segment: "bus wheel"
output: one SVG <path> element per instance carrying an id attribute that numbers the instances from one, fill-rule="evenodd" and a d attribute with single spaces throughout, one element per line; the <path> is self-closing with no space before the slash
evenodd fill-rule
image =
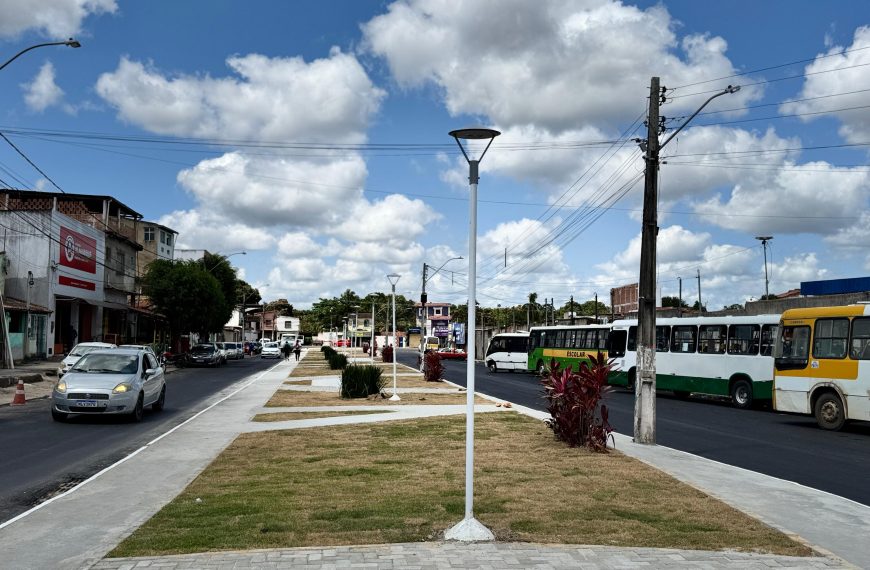
<path id="1" fill-rule="evenodd" d="M 747 409 L 751 408 L 753 400 L 752 386 L 751 386 L 750 382 L 744 379 L 739 379 L 732 384 L 731 391 L 731 397 L 733 406 L 739 409 Z"/>
<path id="2" fill-rule="evenodd" d="M 626 389 L 632 392 L 635 392 L 635 388 L 636 374 L 634 368 L 628 372 L 627 376 L 627 380 Z"/>
<path id="3" fill-rule="evenodd" d="M 684 400 L 689 398 L 690 392 L 688 391 L 678 390 L 674 390 L 673 393 L 677 399 Z"/>
<path id="4" fill-rule="evenodd" d="M 841 429 L 845 422 L 845 416 L 843 406 L 839 397 L 835 393 L 827 392 L 818 397 L 814 407 L 814 414 L 819 427 L 826 430 L 837 431 Z"/>
<path id="5" fill-rule="evenodd" d="M 495 374 L 498 370 L 495 361 L 489 361 L 487 364 L 488 369 L 491 373 Z"/>

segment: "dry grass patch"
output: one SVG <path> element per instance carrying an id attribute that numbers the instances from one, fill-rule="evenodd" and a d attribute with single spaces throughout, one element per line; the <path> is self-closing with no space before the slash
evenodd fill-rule
<path id="1" fill-rule="evenodd" d="M 330 366 L 303 366 L 299 365 L 287 377 L 327 376 L 341 375 L 341 370 L 333 370 L 328 367 Z"/>
<path id="2" fill-rule="evenodd" d="M 318 392 L 283 390 L 278 390 L 265 406 L 267 407 L 296 407 L 319 406 L 347 406 L 370 405 L 426 405 L 438 405 L 465 404 L 467 398 L 466 393 L 442 394 L 427 394 L 399 393 L 401 400 L 397 402 L 391 402 L 388 398 L 370 399 L 363 398 L 347 399 L 340 398 L 338 391 L 332 392 Z M 476 396 L 475 404 L 493 404 L 493 402 Z M 393 392 L 386 388 L 385 393 L 388 397 Z"/>
<path id="3" fill-rule="evenodd" d="M 308 379 L 294 379 L 292 380 L 288 380 L 283 383 L 285 384 L 297 386 L 312 386 L 312 380 Z"/>
<path id="4" fill-rule="evenodd" d="M 135 556 L 240 549 L 410 542 L 438 538 L 443 530 L 462 519 L 464 510 L 465 417 L 448 417 L 240 435 L 185 491 L 115 549 L 109 556 Z M 515 413 L 479 414 L 476 432 L 475 515 L 501 539 L 535 542 L 754 551 L 807 556 L 812 551 L 783 534 L 666 475 L 619 453 L 603 455 L 568 448 L 555 441 L 543 423 Z"/>
<path id="5" fill-rule="evenodd" d="M 384 413 L 392 413 L 389 411 L 378 410 L 348 411 L 334 410 L 336 411 L 322 412 L 301 411 L 299 412 L 282 412 L 258 414 L 253 417 L 251 421 L 262 422 L 275 422 L 291 420 L 298 420 L 322 418 L 352 415 L 364 415 Z"/>

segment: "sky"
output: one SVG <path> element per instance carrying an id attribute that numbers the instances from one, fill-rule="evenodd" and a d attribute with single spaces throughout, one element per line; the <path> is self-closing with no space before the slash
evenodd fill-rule
<path id="1" fill-rule="evenodd" d="M 396 292 L 419 299 L 424 263 L 432 267 L 426 287 L 430 301 L 464 303 L 468 297 L 469 193 L 467 164 L 449 130 L 481 126 L 501 131 L 481 161 L 477 209 L 478 303 L 491 307 L 523 304 L 532 291 L 560 306 L 569 301 L 608 300 L 610 288 L 638 282 L 644 163 L 636 138 L 645 138 L 650 78 L 660 77 L 664 93 L 665 140 L 709 98 L 733 84 L 741 90 L 716 98 L 662 149 L 659 182 L 658 283 L 662 294 L 697 300 L 699 274 L 704 305 L 713 310 L 764 295 L 764 252 L 757 236 L 773 236 L 766 253 L 771 294 L 798 288 L 801 281 L 870 275 L 870 166 L 870 3 L 855 1 L 628 2 L 565 0 L 234 1 L 0 0 L 0 60 L 30 46 L 75 37 L 83 47 L 51 46 L 29 51 L 0 71 L 0 130 L 33 164 L 0 139 L 0 186 L 113 196 L 145 217 L 178 231 L 177 247 L 223 253 L 266 301 L 284 297 L 298 309 L 350 289 L 359 294 L 391 290 L 386 274 L 400 274 Z M 484 147 L 471 143 L 467 152 L 476 159 Z"/>

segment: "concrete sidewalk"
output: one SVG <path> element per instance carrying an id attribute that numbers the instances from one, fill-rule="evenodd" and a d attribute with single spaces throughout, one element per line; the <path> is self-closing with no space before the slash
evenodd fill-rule
<path id="1" fill-rule="evenodd" d="M 577 568 L 581 567 L 628 568 L 673 566 L 687 568 L 815 568 L 850 567 L 846 560 L 859 567 L 870 567 L 870 557 L 864 539 L 870 530 L 870 508 L 809 489 L 658 446 L 636 446 L 627 437 L 617 436 L 617 448 L 671 474 L 780 529 L 835 555 L 801 558 L 743 553 L 509 543 L 461 544 L 447 542 L 223 552 L 175 556 L 99 560 L 185 488 L 240 433 L 262 429 L 285 429 L 338 423 L 412 418 L 435 413 L 455 414 L 465 406 L 408 406 L 381 414 L 297 420 L 260 425 L 249 421 L 282 385 L 296 361 L 280 361 L 266 371 L 242 380 L 220 401 L 74 489 L 9 522 L 0 525 L 0 538 L 5 546 L 1 566 L 15 569 L 72 568 L 124 569 L 150 567 L 173 568 L 327 568 L 347 567 L 418 568 Z M 516 405 L 515 410 L 540 418 L 543 414 Z M 486 405 L 475 408 L 496 413 L 502 409 Z M 415 415 L 413 408 L 427 408 Z"/>

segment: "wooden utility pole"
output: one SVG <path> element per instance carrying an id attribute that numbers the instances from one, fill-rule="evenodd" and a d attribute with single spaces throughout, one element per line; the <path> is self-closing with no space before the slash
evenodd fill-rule
<path id="1" fill-rule="evenodd" d="M 697 269 L 698 294 L 698 307 L 699 315 L 703 313 L 703 308 L 701 292 L 701 286 L 700 269 Z"/>
<path id="2" fill-rule="evenodd" d="M 655 310 L 657 213 L 657 175 L 659 160 L 659 128 L 660 82 L 658 77 L 652 77 L 650 85 L 648 124 L 648 130 L 645 153 L 645 178 L 638 301 L 637 368 L 635 386 L 634 441 L 638 443 L 651 444 L 656 443 L 655 420 L 656 377 L 655 366 Z"/>

